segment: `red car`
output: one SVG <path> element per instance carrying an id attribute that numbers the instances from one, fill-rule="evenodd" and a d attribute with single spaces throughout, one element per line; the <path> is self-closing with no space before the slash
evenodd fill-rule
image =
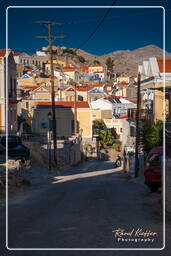
<path id="1" fill-rule="evenodd" d="M 144 172 L 145 180 L 145 184 L 149 187 L 152 192 L 156 192 L 161 185 L 161 180 L 163 164 L 163 147 L 154 147 L 149 153 L 146 160 Z"/>

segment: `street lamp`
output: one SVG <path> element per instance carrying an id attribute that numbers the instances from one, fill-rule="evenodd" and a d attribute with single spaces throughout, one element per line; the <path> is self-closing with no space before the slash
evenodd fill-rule
<path id="1" fill-rule="evenodd" d="M 48 120 L 51 120 L 52 116 L 52 113 L 50 111 L 48 114 Z"/>
<path id="2" fill-rule="evenodd" d="M 47 143 L 48 141 L 47 146 L 48 152 L 48 156 L 49 170 L 51 170 L 51 131 L 50 122 L 52 119 L 52 114 L 50 111 L 47 116 L 48 116 L 48 126 L 47 139 Z"/>

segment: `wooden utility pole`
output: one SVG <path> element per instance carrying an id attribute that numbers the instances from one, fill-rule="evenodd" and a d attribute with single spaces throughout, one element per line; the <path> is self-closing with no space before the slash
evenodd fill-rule
<path id="1" fill-rule="evenodd" d="M 140 73 L 138 73 L 137 90 L 137 102 L 136 119 L 136 137 L 135 154 L 135 177 L 138 177 L 139 173 L 139 151 L 140 135 L 140 129 L 139 125 L 140 117 L 140 89 L 141 77 Z"/>
<path id="2" fill-rule="evenodd" d="M 52 125 L 53 143 L 53 151 L 54 161 L 57 167 L 57 144 L 56 135 L 57 137 L 56 130 L 56 118 L 55 97 L 54 80 L 54 76 L 53 59 L 53 55 L 52 42 L 53 42 L 55 38 L 63 38 L 66 36 L 53 36 L 52 33 L 52 25 L 60 25 L 65 24 L 67 23 L 62 23 L 50 21 L 39 21 L 35 23 L 43 24 L 48 26 L 48 36 L 37 36 L 37 38 L 42 38 L 46 39 L 49 43 L 48 50 L 49 50 L 50 60 L 51 78 L 50 77 L 51 87 L 51 93 L 52 111 Z"/>
<path id="3" fill-rule="evenodd" d="M 77 87 L 76 89 L 77 84 L 75 82 L 74 84 L 74 134 L 76 137 L 77 133 L 77 90 L 76 92 Z"/>

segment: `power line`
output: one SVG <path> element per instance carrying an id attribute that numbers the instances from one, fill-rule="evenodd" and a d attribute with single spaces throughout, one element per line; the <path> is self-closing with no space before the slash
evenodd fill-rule
<path id="1" fill-rule="evenodd" d="M 83 43 L 79 45 L 80 46 L 76 48 L 75 52 L 79 49 L 81 49 L 93 36 L 102 24 L 106 18 L 109 14 L 111 10 L 111 8 L 109 8 L 106 12 L 102 19 L 101 20 L 97 25 L 95 28 L 88 37 L 84 42 L 83 40 Z M 114 0 L 111 6 L 114 6 L 116 4 L 117 0 Z"/>
<path id="2" fill-rule="evenodd" d="M 140 15 L 145 15 L 148 13 L 146 12 L 133 12 L 135 13 L 130 14 L 132 13 L 126 13 L 128 14 L 122 13 L 121 13 L 118 15 L 107 17 L 106 20 L 110 20 L 120 18 L 124 19 L 123 18 L 122 16 L 124 15 L 124 17 L 130 17 Z M 77 21 L 75 21 L 71 24 L 75 24 L 75 25 L 83 23 L 87 23 L 95 21 L 97 21 L 98 18 L 94 18 L 90 19 L 86 19 Z M 159 10 L 157 9 L 153 9 L 155 10 L 150 10 L 150 13 L 148 14 L 154 13 Z M 149 11 L 148 8 L 147 10 Z"/>
<path id="3" fill-rule="evenodd" d="M 65 37 L 63 36 L 54 36 L 52 33 L 52 26 L 54 25 L 58 25 L 58 26 L 66 24 L 69 24 L 66 22 L 67 23 L 62 22 L 46 21 L 39 21 L 35 22 L 35 23 L 47 25 L 48 31 L 48 35 L 46 36 L 37 36 L 37 38 L 42 38 L 47 40 L 49 44 L 48 49 L 50 54 L 50 58 L 51 76 L 51 92 L 52 110 L 52 124 L 53 142 L 53 149 L 54 161 L 57 167 L 57 155 L 56 157 L 57 149 L 56 131 L 56 115 L 55 98 L 54 81 L 54 76 L 53 59 L 53 52 L 52 45 L 53 41 L 57 38 Z"/>

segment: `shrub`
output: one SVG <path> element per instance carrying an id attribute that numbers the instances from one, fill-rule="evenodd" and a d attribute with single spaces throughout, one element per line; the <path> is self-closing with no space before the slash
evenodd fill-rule
<path id="1" fill-rule="evenodd" d="M 152 123 L 150 123 L 147 121 L 143 121 L 141 129 L 141 141 L 143 149 L 147 154 L 153 147 L 162 146 L 163 142 L 163 125 L 161 121 L 157 121 Z"/>
<path id="2" fill-rule="evenodd" d="M 67 48 L 63 50 L 63 54 L 67 53 L 68 54 L 76 55 L 76 52 L 73 50 L 69 48 Z"/>
<path id="3" fill-rule="evenodd" d="M 85 58 L 81 56 L 77 56 L 78 59 L 80 63 L 84 63 L 85 62 Z"/>
<path id="4" fill-rule="evenodd" d="M 114 141 L 114 138 L 111 134 L 109 130 L 102 130 L 100 131 L 99 140 L 101 145 L 104 149 L 106 146 L 112 146 Z"/>

